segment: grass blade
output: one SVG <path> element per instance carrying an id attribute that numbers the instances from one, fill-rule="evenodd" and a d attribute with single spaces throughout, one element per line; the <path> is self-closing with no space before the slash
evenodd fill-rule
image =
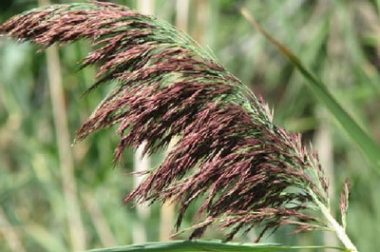
<path id="1" fill-rule="evenodd" d="M 373 168 L 380 174 L 380 147 L 355 121 L 336 100 L 326 87 L 326 85 L 310 71 L 306 68 L 298 57 L 286 47 L 268 33 L 255 19 L 249 12 L 247 9 L 243 8 L 241 10 L 242 15 L 246 18 L 249 23 L 269 40 L 302 74 L 307 80 L 308 86 L 311 90 L 321 102 L 337 120 L 345 131 L 360 148 L 371 163 Z"/>
<path id="2" fill-rule="evenodd" d="M 262 252 L 285 251 L 297 251 L 303 249 L 308 249 L 317 251 L 320 251 L 320 249 L 327 248 L 335 249 L 341 251 L 346 251 L 342 248 L 336 247 L 314 246 L 286 246 L 274 244 L 264 244 L 256 243 L 258 244 L 240 243 L 223 243 L 216 241 L 190 241 L 187 240 L 183 241 L 155 242 L 142 244 L 140 245 L 133 245 L 115 248 L 108 248 L 91 250 L 91 252 L 152 252 L 150 251 L 159 252 L 172 252 L 176 251 L 187 252 L 204 252 L 209 251 L 228 252 Z"/>

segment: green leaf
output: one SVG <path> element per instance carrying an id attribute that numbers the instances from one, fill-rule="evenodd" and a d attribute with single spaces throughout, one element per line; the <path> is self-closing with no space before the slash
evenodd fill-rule
<path id="1" fill-rule="evenodd" d="M 342 248 L 337 247 L 315 246 L 287 246 L 275 244 L 263 244 L 257 243 L 253 244 L 249 243 L 224 243 L 217 241 L 195 241 L 183 240 L 185 241 L 178 240 L 180 241 L 160 242 L 155 242 L 147 243 L 139 245 L 132 245 L 114 248 L 107 248 L 91 250 L 91 252 L 143 252 L 148 251 L 161 252 L 171 252 L 175 251 L 188 252 L 262 252 L 285 251 L 297 251 L 303 249 L 307 249 L 318 250 L 326 248 L 337 249 L 335 250 L 346 251 Z"/>
<path id="2" fill-rule="evenodd" d="M 308 86 L 315 95 L 336 119 L 346 132 L 361 149 L 369 161 L 373 164 L 372 166 L 379 174 L 380 170 L 380 147 L 355 121 L 336 100 L 326 87 L 326 85 L 309 70 L 304 65 L 298 57 L 286 47 L 268 33 L 244 7 L 241 10 L 242 15 L 249 21 L 251 25 L 267 38 L 301 73 L 307 81 Z"/>

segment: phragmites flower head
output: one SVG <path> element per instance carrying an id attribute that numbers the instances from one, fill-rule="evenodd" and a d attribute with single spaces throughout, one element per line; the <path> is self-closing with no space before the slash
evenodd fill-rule
<path id="1" fill-rule="evenodd" d="M 90 89 L 95 88 L 111 80 L 117 80 L 116 86 L 78 131 L 78 138 L 83 139 L 93 132 L 117 124 L 121 140 L 116 150 L 115 158 L 119 159 L 126 146 L 136 147 L 146 141 L 145 153 L 150 154 L 167 145 L 173 137 L 179 139 L 159 168 L 151 172 L 144 182 L 126 197 L 126 203 L 133 200 L 150 202 L 171 200 L 179 204 L 178 228 L 188 207 L 195 199 L 202 198 L 204 202 L 198 211 L 206 220 L 195 225 L 191 237 L 199 237 L 211 223 L 217 222 L 230 231 L 226 239 L 231 239 L 239 230 L 247 231 L 256 226 L 262 227 L 262 234 L 283 224 L 292 224 L 298 227 L 297 231 L 305 231 L 326 225 L 319 218 L 313 207 L 317 201 L 327 205 L 326 184 L 316 156 L 303 147 L 299 135 L 289 133 L 273 124 L 271 116 L 265 104 L 247 89 L 240 81 L 218 64 L 208 51 L 202 49 L 188 37 L 178 32 L 169 25 L 114 4 L 96 3 L 55 5 L 31 11 L 15 17 L 0 26 L 0 33 L 19 39 L 32 41 L 44 47 L 57 43 L 71 42 L 84 38 L 90 39 L 94 50 L 84 59 L 83 67 L 93 64 L 100 66 L 96 82 Z"/>

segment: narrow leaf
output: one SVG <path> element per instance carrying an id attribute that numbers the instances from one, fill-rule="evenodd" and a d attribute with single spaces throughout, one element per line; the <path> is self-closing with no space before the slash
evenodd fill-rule
<path id="1" fill-rule="evenodd" d="M 161 252 L 172 252 L 176 251 L 187 252 L 211 252 L 209 251 L 217 252 L 263 252 L 286 251 L 298 251 L 308 249 L 312 251 L 320 251 L 321 249 L 328 248 L 343 251 L 345 249 L 337 247 L 313 246 L 287 246 L 275 244 L 267 244 L 235 243 L 223 243 L 215 241 L 172 241 L 168 242 L 155 242 L 138 245 L 133 245 L 114 248 L 107 248 L 91 250 L 91 252 L 143 252 L 148 251 Z"/>
<path id="2" fill-rule="evenodd" d="M 246 18 L 248 22 L 271 42 L 302 74 L 308 81 L 306 82 L 311 90 L 321 102 L 330 112 L 336 119 L 345 131 L 360 148 L 371 163 L 376 172 L 380 172 L 380 147 L 355 121 L 345 110 L 328 90 L 323 82 L 319 79 L 309 70 L 304 65 L 298 57 L 285 46 L 268 33 L 244 7 L 241 10 L 242 15 Z"/>

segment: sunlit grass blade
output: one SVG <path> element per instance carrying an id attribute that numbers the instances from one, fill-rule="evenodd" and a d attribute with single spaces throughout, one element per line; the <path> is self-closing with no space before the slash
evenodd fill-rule
<path id="1" fill-rule="evenodd" d="M 336 100 L 326 87 L 326 85 L 310 71 L 303 64 L 299 58 L 285 46 L 268 33 L 255 19 L 249 12 L 247 9 L 243 8 L 241 10 L 242 15 L 246 18 L 249 23 L 269 40 L 302 74 L 308 81 L 306 82 L 313 93 L 337 120 L 345 131 L 360 148 L 368 159 L 373 164 L 372 166 L 378 172 L 380 172 L 380 147 L 355 121 Z"/>
<path id="2" fill-rule="evenodd" d="M 308 249 L 312 251 L 319 251 L 325 248 L 335 249 L 338 251 L 345 251 L 345 249 L 338 247 L 312 246 L 287 246 L 275 244 L 262 244 L 258 243 L 254 244 L 244 243 L 223 243 L 216 241 L 187 241 L 156 242 L 113 248 L 107 248 L 91 250 L 91 252 L 152 252 L 150 251 L 159 252 L 172 252 L 176 251 L 187 252 L 204 252 L 208 251 L 229 252 L 264 252 L 287 251 L 298 251 Z"/>

